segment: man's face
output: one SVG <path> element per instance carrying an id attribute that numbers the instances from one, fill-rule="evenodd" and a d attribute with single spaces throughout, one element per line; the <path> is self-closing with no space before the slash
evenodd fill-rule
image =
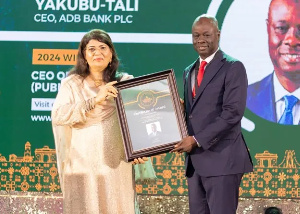
<path id="1" fill-rule="evenodd" d="M 271 5 L 269 11 L 269 15 L 267 24 L 268 34 L 269 51 L 270 57 L 273 63 L 277 75 L 292 74 L 300 74 L 300 3 L 295 3 L 294 0 L 275 0 Z"/>
<path id="2" fill-rule="evenodd" d="M 192 32 L 193 44 L 194 48 L 198 53 L 203 60 L 215 52 L 218 48 L 219 40 L 220 36 L 220 32 L 217 28 L 211 21 L 210 19 L 203 17 L 193 24 L 192 28 Z"/>

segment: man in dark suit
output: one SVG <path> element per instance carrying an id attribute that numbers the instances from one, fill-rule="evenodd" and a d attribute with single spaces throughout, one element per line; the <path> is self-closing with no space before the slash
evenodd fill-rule
<path id="1" fill-rule="evenodd" d="M 300 40 L 300 33 L 299 29 L 300 21 L 300 15 L 299 11 L 300 5 L 300 1 L 290 0 L 273 0 L 270 4 L 267 22 L 269 53 L 271 59 L 274 67 L 274 72 L 260 81 L 250 85 L 248 89 L 247 106 L 249 109 L 257 115 L 269 121 L 286 125 L 300 125 Z"/>
<path id="2" fill-rule="evenodd" d="M 192 26 L 192 35 L 194 48 L 198 53 L 200 57 L 185 69 L 183 76 L 184 82 L 184 102 L 189 136 L 185 138 L 175 146 L 172 152 L 187 152 L 186 161 L 186 174 L 188 182 L 189 198 L 190 214 L 235 214 L 237 209 L 240 183 L 243 173 L 251 172 L 253 168 L 250 156 L 241 132 L 241 121 L 245 109 L 247 90 L 247 78 L 245 69 L 242 63 L 227 55 L 219 49 L 219 45 L 220 33 L 217 20 L 213 17 L 204 14 L 196 18 Z M 204 66 L 204 75 L 202 76 Z"/>

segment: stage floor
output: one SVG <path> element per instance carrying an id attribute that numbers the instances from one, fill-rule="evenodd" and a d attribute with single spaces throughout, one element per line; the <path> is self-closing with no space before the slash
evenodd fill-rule
<path id="1" fill-rule="evenodd" d="M 29 192 L 12 192 L 0 191 L 0 214 L 7 214 L 28 213 L 51 214 L 59 214 L 63 213 L 62 210 L 63 199 L 61 193 L 51 193 Z M 138 195 L 138 201 L 140 205 L 141 214 L 189 214 L 188 203 L 188 196 L 160 196 Z M 237 214 L 263 214 L 266 207 L 275 206 L 281 208 L 284 214 L 291 214 L 300 213 L 300 199 L 278 199 L 244 198 L 240 198 Z"/>

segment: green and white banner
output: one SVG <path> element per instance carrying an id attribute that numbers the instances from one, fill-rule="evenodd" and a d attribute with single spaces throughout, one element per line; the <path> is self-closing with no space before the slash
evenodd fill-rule
<path id="1" fill-rule="evenodd" d="M 0 4 L 0 131 L 0 162 L 1 190 L 36 191 L 47 191 L 52 192 L 61 191 L 57 173 L 55 152 L 50 113 L 54 101 L 62 80 L 76 60 L 76 54 L 80 39 L 89 30 L 99 28 L 108 32 L 111 36 L 121 62 L 119 70 L 138 76 L 174 68 L 179 94 L 183 96 L 182 71 L 198 57 L 192 46 L 191 27 L 195 18 L 205 12 L 218 18 L 221 34 L 220 46 L 223 51 L 243 62 L 247 71 L 249 84 L 255 83 L 274 71 L 269 55 L 268 46 L 268 37 L 266 23 L 270 1 L 253 0 L 249 1 L 241 0 L 163 0 L 159 1 L 151 0 L 2 0 Z M 242 124 L 243 132 L 252 157 L 255 168 L 254 172 L 244 176 L 240 189 L 240 197 L 271 197 L 296 198 L 300 197 L 299 179 L 300 157 L 298 137 L 299 125 L 287 126 L 268 121 L 246 109 Z M 152 158 L 158 178 L 157 184 L 141 185 L 137 183 L 137 193 L 144 194 L 187 195 L 187 186 L 184 174 L 184 156 L 166 153 Z"/>

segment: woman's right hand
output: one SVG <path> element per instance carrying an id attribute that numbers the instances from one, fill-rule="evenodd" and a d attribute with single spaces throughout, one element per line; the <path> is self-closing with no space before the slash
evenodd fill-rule
<path id="1" fill-rule="evenodd" d="M 113 85 L 117 83 L 117 81 L 113 81 L 99 87 L 99 91 L 95 99 L 96 104 L 99 104 L 111 98 L 112 97 L 117 97 L 118 92 L 116 88 Z"/>

